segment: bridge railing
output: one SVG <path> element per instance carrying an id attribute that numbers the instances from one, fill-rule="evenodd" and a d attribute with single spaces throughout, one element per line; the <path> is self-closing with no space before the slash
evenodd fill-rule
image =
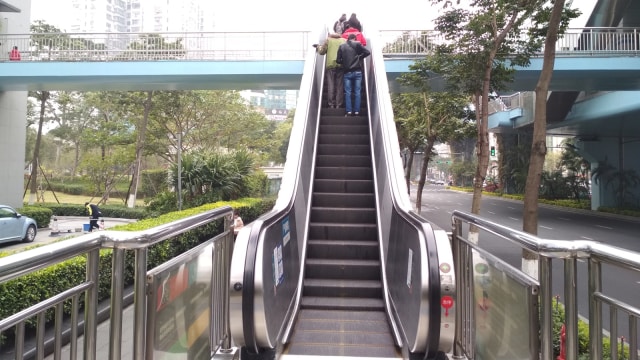
<path id="1" fill-rule="evenodd" d="M 15 45 L 21 53 L 21 61 L 129 61 L 176 60 L 250 61 L 289 60 L 303 60 L 311 45 L 309 38 L 311 32 L 299 31 L 281 31 L 279 32 L 193 32 L 171 33 L 45 33 L 23 34 L 0 34 L 0 60 L 9 61 L 9 54 Z"/>
<path id="2" fill-rule="evenodd" d="M 201 351 L 231 351 L 229 308 L 229 280 L 233 241 L 232 207 L 226 206 L 142 231 L 100 231 L 4 257 L 0 263 L 0 284 L 4 285 L 12 280 L 29 282 L 29 275 L 38 270 L 58 266 L 70 259 L 78 260 L 68 267 L 85 265 L 85 280 L 75 285 L 70 279 L 67 288 L 51 297 L 0 320 L 0 344 L 10 338 L 15 338 L 13 359 L 33 358 L 44 359 L 46 342 L 45 338 L 46 320 L 49 311 L 53 312 L 54 343 L 52 351 L 55 359 L 61 359 L 63 333 L 69 333 L 69 357 L 77 360 L 82 352 L 85 360 L 97 359 L 97 342 L 106 343 L 106 338 L 98 339 L 98 289 L 109 281 L 101 276 L 110 275 L 110 330 L 108 338 L 109 359 L 122 359 L 122 341 L 125 279 L 128 275 L 125 266 L 127 250 L 135 254 L 134 274 L 133 333 L 133 359 L 153 358 L 155 347 L 147 348 L 150 343 L 163 341 L 160 347 L 174 344 L 184 329 L 178 329 L 178 317 L 167 310 L 186 313 L 193 309 L 196 297 L 200 299 L 197 310 L 210 316 L 181 315 L 183 327 L 193 321 L 198 322 L 197 330 L 189 333 L 189 341 L 199 340 L 186 348 L 191 351 L 195 346 Z M 204 243 L 149 270 L 149 260 L 158 253 L 148 251 L 155 245 L 164 246 L 182 234 L 214 223 L 221 222 L 225 225 L 213 234 L 192 234 L 187 236 L 208 236 Z M 32 349 L 26 349 L 25 338 L 29 324 L 35 324 L 35 355 Z M 101 249 L 112 249 L 110 273 L 104 270 L 106 256 L 101 256 Z M 71 312 L 68 332 L 63 324 L 65 309 Z M 161 308 L 165 310 L 163 319 L 158 319 Z M 79 319 L 81 310 L 84 312 L 84 323 Z M 84 338 L 80 340 L 80 329 L 84 330 Z M 194 251 L 203 256 L 195 258 Z M 82 341 L 82 350 L 77 347 Z M 153 277 L 159 281 L 148 281 Z M 177 265 L 177 260 L 185 260 Z M 167 333 L 166 327 L 173 329 Z M 162 247 L 159 252 L 168 250 Z M 6 340 L 3 335 L 10 335 Z"/>
<path id="3" fill-rule="evenodd" d="M 23 34 L 0 34 L 0 61 L 8 61 L 11 49 L 16 45 L 22 56 L 22 61 L 139 61 L 172 60 L 253 61 L 286 60 L 304 60 L 313 41 L 308 31 L 278 31 L 276 32 L 229 32 L 133 33 L 45 33 Z M 557 56 L 602 56 L 638 55 L 640 51 L 640 28 L 597 28 L 572 28 L 559 38 L 556 46 Z M 420 57 L 433 51 L 437 45 L 444 44 L 448 41 L 441 33 L 433 30 L 380 30 L 379 35 L 384 44 L 381 49 L 386 57 Z"/>
<path id="4" fill-rule="evenodd" d="M 569 28 L 558 40 L 556 46 L 556 56 L 585 56 L 635 54 L 640 53 L 640 28 L 615 28 L 592 27 L 588 28 Z M 386 44 L 383 48 L 383 53 L 387 56 L 401 57 L 406 56 L 423 56 L 430 53 L 439 45 L 450 43 L 442 34 L 434 30 L 380 30 L 380 37 Z"/>
<path id="5" fill-rule="evenodd" d="M 452 241 L 457 281 L 457 289 L 456 336 L 454 351 L 455 358 L 495 358 L 509 350 L 509 358 L 523 358 L 553 360 L 553 306 L 553 292 L 552 261 L 562 261 L 566 335 L 566 360 L 578 360 L 579 339 L 578 334 L 578 288 L 585 289 L 589 300 L 588 320 L 589 324 L 589 359 L 638 359 L 638 322 L 640 318 L 640 309 L 618 298 L 610 297 L 603 285 L 604 275 L 626 271 L 640 274 L 640 253 L 593 241 L 573 240 L 547 240 L 491 222 L 475 215 L 454 211 L 452 218 Z M 483 245 L 482 235 L 491 234 L 505 240 L 500 247 L 514 245 L 538 255 L 538 280 L 533 278 L 494 256 L 496 247 Z M 463 236 L 463 227 L 467 224 L 480 228 L 480 240 L 476 243 Z M 627 342 L 621 351 L 618 340 L 623 324 L 618 324 L 618 315 L 625 319 L 628 325 Z M 603 344 L 603 314 L 607 309 L 610 315 L 609 331 L 610 347 Z M 578 276 L 578 262 L 587 262 L 587 278 Z"/>

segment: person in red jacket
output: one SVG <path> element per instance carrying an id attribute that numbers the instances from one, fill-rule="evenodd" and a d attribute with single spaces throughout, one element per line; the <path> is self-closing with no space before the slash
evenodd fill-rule
<path id="1" fill-rule="evenodd" d="M 343 25 L 345 25 L 345 29 L 341 36 L 345 39 L 349 39 L 349 35 L 353 34 L 356 36 L 356 40 L 359 42 L 364 46 L 366 46 L 366 40 L 364 36 L 361 31 L 359 31 L 357 27 L 353 26 L 348 21 Z M 362 26 L 359 23 L 358 26 Z"/>
<path id="2" fill-rule="evenodd" d="M 17 61 L 21 60 L 21 56 L 17 46 L 14 46 L 10 53 L 9 60 L 12 61 Z"/>

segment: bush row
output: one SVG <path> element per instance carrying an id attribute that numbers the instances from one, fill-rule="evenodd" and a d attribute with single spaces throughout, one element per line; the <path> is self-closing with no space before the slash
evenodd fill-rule
<path id="1" fill-rule="evenodd" d="M 52 216 L 88 216 L 87 211 L 84 205 L 72 204 L 61 204 L 45 203 L 31 206 L 25 206 L 16 210 L 22 214 L 31 217 L 35 219 L 39 228 L 45 228 L 49 227 Z M 99 206 L 104 217 L 122 218 L 131 219 L 143 219 L 149 215 L 144 208 L 129 208 L 124 206 L 112 205 Z"/>
<path id="2" fill-rule="evenodd" d="M 73 195 L 82 195 L 92 197 L 96 195 L 95 188 L 95 184 L 83 178 L 65 176 L 53 179 L 49 182 L 50 190 Z M 156 170 L 146 170 L 142 172 L 140 179 L 140 186 L 137 192 L 137 197 L 140 198 L 152 197 L 163 191 L 168 190 L 168 174 L 167 170 L 161 169 Z M 128 190 L 129 184 L 128 178 L 126 181 L 118 182 L 117 186 L 110 191 L 110 196 L 124 198 Z"/>
<path id="3" fill-rule="evenodd" d="M 86 256 L 77 257 L 4 283 L 0 284 L 0 300 L 3 304 L 0 308 L 0 318 L 5 318 L 39 302 L 51 297 L 85 280 Z M 272 208 L 275 202 L 271 199 L 267 200 L 251 198 L 236 201 L 215 203 L 189 209 L 114 227 L 110 230 L 131 231 L 137 231 L 144 230 L 223 206 L 228 205 L 236 209 L 245 222 L 249 223 Z M 224 224 L 219 220 L 205 227 L 200 227 L 183 234 L 170 241 L 165 241 L 150 247 L 148 255 L 148 270 L 210 239 L 212 234 L 216 234 L 222 231 Z M 99 277 L 99 301 L 110 297 L 111 291 L 111 262 L 112 250 L 106 249 L 100 251 Z M 133 251 L 127 251 L 125 260 L 126 266 L 124 277 L 127 286 L 133 283 L 135 261 Z M 54 312 L 50 310 L 46 315 L 47 322 L 53 321 Z M 65 315 L 70 314 L 70 300 L 64 306 Z M 28 327 L 33 329 L 34 323 L 29 322 Z M 7 253 L 0 253 L 0 257 L 7 256 Z"/>

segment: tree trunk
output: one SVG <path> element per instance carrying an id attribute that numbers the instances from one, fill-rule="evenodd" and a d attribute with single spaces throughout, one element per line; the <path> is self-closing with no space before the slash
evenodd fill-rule
<path id="1" fill-rule="evenodd" d="M 488 123 L 488 97 L 481 94 L 475 94 L 475 102 L 477 117 L 477 131 L 478 135 L 476 152 L 477 152 L 478 163 L 473 181 L 473 195 L 471 213 L 479 215 L 482 196 L 482 185 L 486 176 L 489 159 Z M 485 80 L 483 83 L 483 94 L 487 95 L 489 91 L 491 66 L 489 64 L 485 74 Z M 479 235 L 476 226 L 470 226 L 469 233 L 469 240 L 474 243 L 478 243 Z"/>
<path id="2" fill-rule="evenodd" d="M 145 142 L 147 123 L 152 104 L 153 91 L 148 91 L 144 106 L 144 112 L 141 120 L 138 125 L 138 134 L 137 138 L 135 162 L 133 168 L 130 190 L 127 201 L 127 206 L 131 208 L 135 207 L 135 203 L 139 184 L 140 170 L 142 162 L 143 150 Z"/>
<path id="3" fill-rule="evenodd" d="M 49 91 L 43 91 L 39 94 L 41 95 L 40 100 L 41 101 L 40 108 L 40 116 L 39 120 L 38 129 L 32 160 L 32 165 L 30 181 L 30 194 L 28 204 L 33 205 L 37 196 L 37 176 L 39 168 L 39 154 L 42 135 L 42 130 L 44 121 L 44 117 L 46 108 L 46 103 L 49 97 Z"/>
<path id="4" fill-rule="evenodd" d="M 429 156 L 426 154 L 431 154 L 433 147 L 434 141 L 428 140 L 428 141 L 423 153 L 424 154 L 422 163 L 420 173 L 416 195 L 416 211 L 419 215 L 421 212 L 422 203 L 421 200 L 423 191 L 426 180 L 426 176 L 429 162 Z"/>
<path id="5" fill-rule="evenodd" d="M 538 198 L 542 171 L 547 150 L 546 143 L 546 112 L 548 89 L 552 77 L 555 59 L 555 47 L 557 39 L 558 29 L 564 7 L 565 0 L 556 0 L 549 23 L 549 28 L 545 42 L 543 64 L 541 73 L 535 89 L 535 114 L 532 146 L 525 190 L 523 214 L 523 231 L 537 236 L 538 224 Z M 537 268 L 537 255 L 523 249 L 523 270 L 538 279 Z"/>
<path id="6" fill-rule="evenodd" d="M 405 170 L 405 177 L 407 188 L 408 193 L 410 196 L 411 176 L 412 166 L 414 157 L 414 153 L 415 153 L 413 149 L 409 149 L 409 153 Z"/>

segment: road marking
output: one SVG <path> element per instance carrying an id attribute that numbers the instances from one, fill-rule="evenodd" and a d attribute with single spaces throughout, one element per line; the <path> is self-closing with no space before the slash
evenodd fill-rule
<path id="1" fill-rule="evenodd" d="M 596 225 L 596 227 L 602 228 L 610 230 L 613 230 L 613 228 L 601 225 Z"/>
<path id="2" fill-rule="evenodd" d="M 512 217 L 509 217 L 509 219 L 511 219 L 515 221 L 519 221 L 520 219 Z"/>
<path id="3" fill-rule="evenodd" d="M 593 239 L 588 237 L 580 236 L 582 238 L 586 240 L 593 240 Z"/>
<path id="4" fill-rule="evenodd" d="M 487 211 L 489 214 L 495 215 L 495 212 Z"/>
<path id="5" fill-rule="evenodd" d="M 515 209 L 517 208 L 513 207 L 508 207 L 508 209 L 516 210 Z"/>
<path id="6" fill-rule="evenodd" d="M 558 217 L 558 219 L 566 221 L 570 221 L 570 219 L 566 218 Z"/>
<path id="7" fill-rule="evenodd" d="M 552 230 L 553 230 L 553 228 L 544 226 L 541 225 L 540 227 L 545 229 Z"/>

